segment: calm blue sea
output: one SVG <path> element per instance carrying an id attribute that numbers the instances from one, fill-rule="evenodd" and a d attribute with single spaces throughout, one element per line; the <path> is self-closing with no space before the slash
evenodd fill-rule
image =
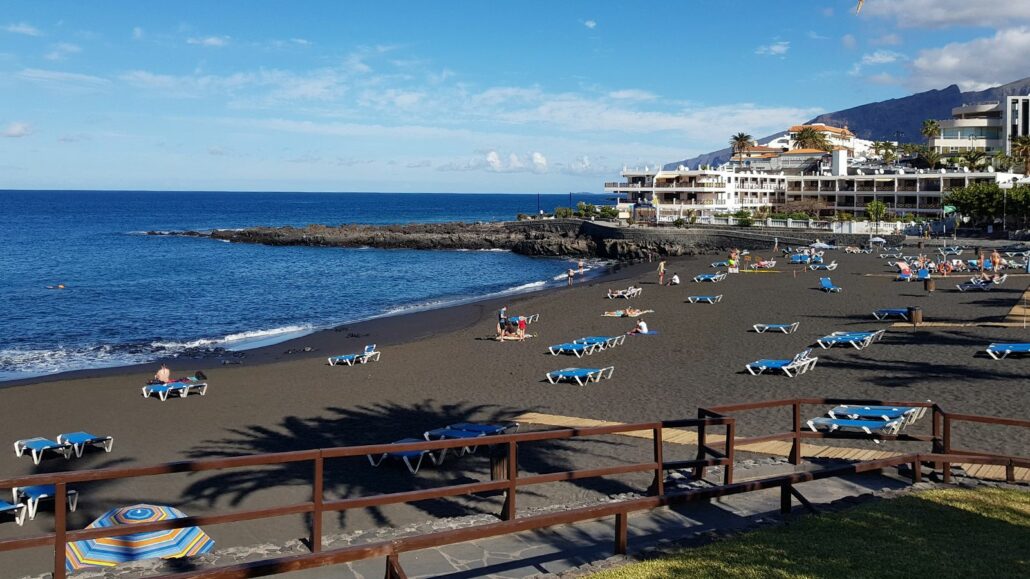
<path id="1" fill-rule="evenodd" d="M 146 236 L 143 232 L 289 225 L 507 220 L 537 210 L 538 196 L 518 194 L 404 194 L 326 193 L 0 191 L 0 381 L 72 370 L 138 363 L 196 348 L 243 349 L 282 340 L 341 323 L 452 303 L 489 295 L 534 290 L 556 282 L 568 265 L 564 260 L 531 258 L 497 251 L 431 251 L 286 247 L 232 244 L 206 239 Z M 540 206 L 546 210 L 569 204 L 569 195 L 541 195 Z M 576 195 L 572 201 L 604 202 L 602 196 Z M 61 283 L 68 289 L 51 291 L 45 287 Z"/>

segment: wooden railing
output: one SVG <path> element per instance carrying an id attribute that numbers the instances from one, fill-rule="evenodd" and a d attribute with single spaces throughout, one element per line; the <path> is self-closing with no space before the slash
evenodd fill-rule
<path id="1" fill-rule="evenodd" d="M 413 450 L 440 451 L 468 446 L 469 440 L 446 440 L 345 447 L 170 463 L 141 467 L 102 469 L 22 476 L 0 480 L 0 489 L 45 484 L 55 484 L 55 532 L 0 541 L 0 553 L 53 545 L 53 579 L 64 579 L 67 542 L 204 525 L 215 525 L 306 514 L 310 516 L 310 553 L 161 576 L 165 579 L 190 577 L 225 578 L 255 577 L 373 558 L 386 558 L 387 577 L 404 577 L 398 555 L 405 552 L 611 516 L 615 516 L 615 552 L 624 553 L 627 547 L 627 522 L 629 513 L 771 488 L 781 488 L 781 510 L 789 512 L 792 496 L 808 504 L 793 486 L 800 483 L 910 464 L 914 481 L 919 481 L 924 463 L 942 469 L 945 481 L 950 480 L 950 465 L 956 462 L 1005 466 L 1007 479 L 1013 480 L 1016 467 L 1030 468 L 1029 458 L 952 449 L 952 424 L 959 421 L 1030 428 L 1030 421 L 946 413 L 934 403 L 812 398 L 780 400 L 701 408 L 696 419 L 548 430 L 494 436 L 476 441 L 491 448 L 491 480 L 427 489 L 331 500 L 324 500 L 325 461 Z M 308 463 L 313 473 L 311 501 L 148 523 L 79 530 L 67 530 L 66 493 L 72 484 L 172 474 L 286 464 Z M 803 438 L 870 439 L 866 434 L 809 432 L 801 430 L 803 405 L 870 404 L 925 407 L 932 411 L 932 435 L 877 435 L 878 439 L 932 443 L 931 451 L 771 477 L 739 483 L 733 481 L 735 449 L 738 445 L 773 440 L 792 440 L 791 463 L 801 463 Z M 499 522 L 329 550 L 323 548 L 322 516 L 328 513 L 488 492 L 503 492 L 504 498 Z M 649 461 L 551 473 L 518 475 L 519 444 L 649 431 L 653 450 Z M 516 497 L 518 489 L 534 485 L 646 472 L 653 473 L 652 482 L 641 498 L 526 517 L 516 517 Z M 791 407 L 791 431 L 737 439 L 735 418 L 729 414 L 778 407 Z M 664 485 L 666 470 L 691 469 L 702 479 L 709 467 L 724 467 L 721 485 L 668 494 Z M 663 450 L 665 429 L 697 428 L 697 457 L 692 460 L 666 461 Z M 724 428 L 721 447 L 709 445 L 711 428 Z"/>

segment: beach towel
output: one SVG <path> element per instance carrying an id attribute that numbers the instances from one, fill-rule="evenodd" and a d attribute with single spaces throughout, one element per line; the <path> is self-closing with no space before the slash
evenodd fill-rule
<path id="1" fill-rule="evenodd" d="M 603 317 L 637 317 L 644 314 L 650 313 L 654 313 L 654 310 L 644 310 L 631 314 L 626 313 L 624 310 L 618 310 L 614 311 L 608 311 L 604 312 Z"/>

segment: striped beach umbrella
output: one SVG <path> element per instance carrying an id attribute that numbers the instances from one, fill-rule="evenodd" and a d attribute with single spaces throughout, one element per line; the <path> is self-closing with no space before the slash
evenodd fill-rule
<path id="1" fill-rule="evenodd" d="M 66 568 L 73 571 L 92 566 L 112 567 L 121 563 L 154 558 L 170 559 L 192 556 L 208 552 L 214 546 L 214 541 L 198 527 L 187 527 L 177 529 L 124 535 L 69 543 L 66 548 Z M 173 507 L 144 504 L 139 504 L 111 510 L 91 523 L 87 528 L 103 528 L 119 525 L 148 523 L 186 517 L 184 513 Z"/>

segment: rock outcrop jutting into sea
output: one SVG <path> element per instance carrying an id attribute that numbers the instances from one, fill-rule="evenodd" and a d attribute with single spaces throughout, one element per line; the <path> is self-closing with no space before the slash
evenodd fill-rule
<path id="1" fill-rule="evenodd" d="M 745 249 L 767 249 L 776 241 L 787 244 L 809 243 L 820 237 L 825 239 L 829 233 L 824 231 L 718 229 L 710 227 L 692 226 L 685 228 L 640 228 L 573 219 L 507 222 L 445 223 L 394 225 L 311 225 L 304 227 L 260 227 L 237 230 L 166 232 L 148 232 L 149 235 L 167 235 L 211 238 L 229 242 L 289 246 L 339 247 L 370 247 L 383 249 L 456 250 L 506 250 L 530 256 L 571 257 L 595 257 L 620 260 L 640 259 L 656 256 L 675 256 L 721 251 L 734 247 Z M 868 236 L 836 235 L 838 244 L 862 244 Z"/>

